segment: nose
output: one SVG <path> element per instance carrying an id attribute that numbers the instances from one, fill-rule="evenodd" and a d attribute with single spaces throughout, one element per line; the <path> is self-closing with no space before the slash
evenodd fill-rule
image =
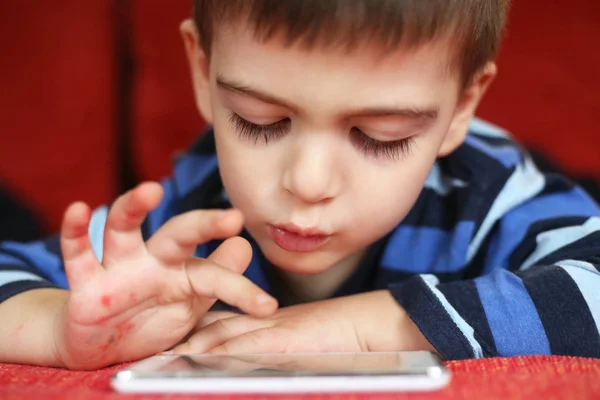
<path id="1" fill-rule="evenodd" d="M 288 159 L 282 176 L 284 189 L 303 202 L 308 203 L 317 203 L 330 200 L 338 195 L 341 187 L 341 179 L 338 166 L 336 162 L 335 144 L 315 139 L 313 140 L 306 140 L 294 146 L 292 153 Z"/>

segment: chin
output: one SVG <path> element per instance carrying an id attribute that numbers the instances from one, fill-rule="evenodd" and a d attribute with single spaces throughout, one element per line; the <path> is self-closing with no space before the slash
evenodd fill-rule
<path id="1" fill-rule="evenodd" d="M 327 270 L 337 262 L 329 254 L 317 251 L 309 253 L 295 253 L 285 251 L 275 246 L 269 246 L 270 248 L 263 249 L 263 253 L 269 262 L 279 269 L 298 274 L 314 275 L 319 274 Z"/>

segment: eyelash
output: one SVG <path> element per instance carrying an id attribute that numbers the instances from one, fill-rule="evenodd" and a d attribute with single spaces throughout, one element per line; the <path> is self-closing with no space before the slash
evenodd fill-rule
<path id="1" fill-rule="evenodd" d="M 396 161 L 402 156 L 406 156 L 410 154 L 415 140 L 411 137 L 393 141 L 380 141 L 373 139 L 357 128 L 352 128 L 351 133 L 356 146 L 367 156 L 371 156 L 376 159 L 383 157 Z M 229 121 L 238 133 L 241 138 L 253 140 L 255 145 L 261 138 L 266 144 L 271 140 L 277 139 L 283 136 L 289 132 L 291 125 L 291 121 L 287 118 L 274 123 L 265 125 L 255 124 L 246 120 L 237 114 L 232 112 L 229 117 Z"/>
<path id="2" fill-rule="evenodd" d="M 357 128 L 352 128 L 353 139 L 356 144 L 365 155 L 374 157 L 376 159 L 383 157 L 396 161 L 403 157 L 410 155 L 415 142 L 412 137 L 391 141 L 380 141 L 373 139 Z"/>
<path id="3" fill-rule="evenodd" d="M 230 122 L 237 131 L 239 136 L 242 138 L 253 140 L 255 145 L 262 138 L 267 144 L 270 139 L 277 139 L 289 132 L 291 121 L 288 119 L 284 119 L 271 124 L 263 125 L 252 123 L 244 119 L 235 113 L 231 113 L 229 119 Z"/>

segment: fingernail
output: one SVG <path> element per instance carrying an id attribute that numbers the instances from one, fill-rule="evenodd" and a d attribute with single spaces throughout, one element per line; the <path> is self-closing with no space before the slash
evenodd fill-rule
<path id="1" fill-rule="evenodd" d="M 275 301 L 275 300 L 272 296 L 265 294 L 259 294 L 256 298 L 256 303 L 260 305 L 271 303 Z"/>

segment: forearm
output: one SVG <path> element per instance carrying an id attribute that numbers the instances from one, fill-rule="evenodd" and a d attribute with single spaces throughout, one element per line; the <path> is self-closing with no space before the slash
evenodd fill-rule
<path id="1" fill-rule="evenodd" d="M 68 299 L 68 292 L 60 289 L 37 289 L 23 292 L 8 299 L 0 304 L 0 361 L 4 363 L 14 363 L 58 367 L 62 367 L 56 353 L 55 340 L 56 322 Z"/>
<path id="2" fill-rule="evenodd" d="M 516 273 L 498 269 L 487 275 L 471 280 L 441 283 L 433 276 L 423 276 L 392 286 L 393 295 L 415 322 L 424 335 L 446 359 L 456 359 L 539 354 L 548 354 L 593 357 L 600 357 L 600 334 L 596 321 L 600 311 L 597 299 L 597 289 L 600 279 L 599 265 L 577 260 L 565 260 L 552 265 L 538 266 Z"/>

